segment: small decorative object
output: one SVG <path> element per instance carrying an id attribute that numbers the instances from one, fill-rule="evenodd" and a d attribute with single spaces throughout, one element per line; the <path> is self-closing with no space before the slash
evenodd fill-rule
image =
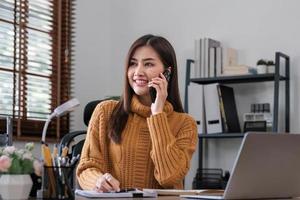
<path id="1" fill-rule="evenodd" d="M 271 60 L 270 59 L 267 63 L 267 73 L 275 73 L 275 63 Z"/>
<path id="2" fill-rule="evenodd" d="M 249 67 L 248 72 L 251 74 L 257 74 L 257 69 L 254 67 Z"/>
<path id="3" fill-rule="evenodd" d="M 261 59 L 257 61 L 257 72 L 258 74 L 262 74 L 267 73 L 267 64 L 266 60 L 262 59 Z"/>
<path id="4" fill-rule="evenodd" d="M 40 174 L 41 167 L 38 161 L 34 159 L 33 154 L 32 156 L 33 143 L 28 143 L 25 145 L 25 149 L 17 149 L 13 146 L 1 147 L 0 150 L 0 190 L 1 198 L 5 200 L 9 200 L 28 199 L 30 191 L 33 183 L 29 174 L 35 171 L 38 174 Z"/>

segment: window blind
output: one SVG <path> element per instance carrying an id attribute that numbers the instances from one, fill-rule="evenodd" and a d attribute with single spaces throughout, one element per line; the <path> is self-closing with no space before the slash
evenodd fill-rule
<path id="1" fill-rule="evenodd" d="M 40 139 L 44 123 L 47 117 L 57 106 L 70 99 L 71 93 L 71 71 L 73 51 L 73 45 L 74 1 L 70 0 L 0 0 L 0 115 L 8 115 L 13 117 L 14 133 L 19 139 L 25 139 L 32 136 Z M 69 117 L 68 115 L 52 121 L 48 128 L 47 137 L 58 139 L 69 131 Z M 4 121 L 0 121 L 0 128 L 1 132 L 5 130 Z"/>

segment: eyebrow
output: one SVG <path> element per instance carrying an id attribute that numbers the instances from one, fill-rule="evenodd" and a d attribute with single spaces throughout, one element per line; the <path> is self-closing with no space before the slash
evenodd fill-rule
<path id="1" fill-rule="evenodd" d="M 141 60 L 145 62 L 146 61 L 155 61 L 155 59 L 153 58 L 146 58 Z M 137 59 L 136 58 L 132 58 L 129 60 L 137 61 Z"/>

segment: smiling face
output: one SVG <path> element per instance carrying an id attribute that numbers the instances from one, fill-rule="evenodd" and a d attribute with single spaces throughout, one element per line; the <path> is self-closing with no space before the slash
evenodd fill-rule
<path id="1" fill-rule="evenodd" d="M 151 46 L 143 46 L 138 48 L 137 48 L 132 57 L 130 60 L 127 73 L 128 80 L 129 84 L 133 90 L 138 96 L 142 103 L 151 102 L 149 91 L 148 83 L 152 78 L 157 77 L 164 71 L 164 66 L 158 55 Z"/>

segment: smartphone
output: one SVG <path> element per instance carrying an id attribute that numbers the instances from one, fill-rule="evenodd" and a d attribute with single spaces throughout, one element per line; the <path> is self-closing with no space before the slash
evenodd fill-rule
<path id="1" fill-rule="evenodd" d="M 154 87 L 150 87 L 150 94 L 152 103 L 154 103 L 156 98 L 156 89 Z M 163 74 L 168 82 L 169 82 L 171 74 L 171 71 L 168 69 L 166 69 L 163 73 Z"/>

